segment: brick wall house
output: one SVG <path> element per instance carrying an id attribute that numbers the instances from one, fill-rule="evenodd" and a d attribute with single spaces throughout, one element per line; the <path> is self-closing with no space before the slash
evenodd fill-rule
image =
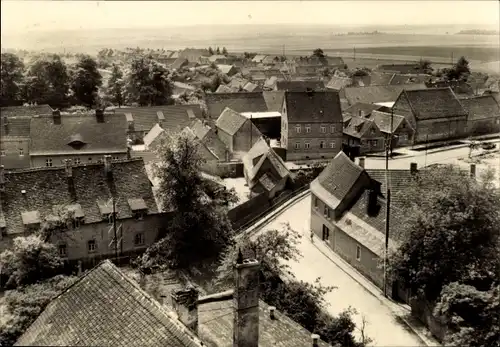
<path id="1" fill-rule="evenodd" d="M 61 231 L 53 232 L 50 240 L 57 246 L 62 257 L 70 261 L 114 256 L 113 202 L 114 196 L 119 254 L 128 254 L 140 252 L 155 241 L 161 226 L 164 221 L 158 211 L 149 180 L 145 171 L 142 159 L 127 160 L 112 162 L 110 156 L 106 156 L 101 164 L 72 165 L 68 162 L 66 167 L 51 167 L 28 169 L 10 172 L 2 169 L 0 176 L 1 212 L 1 237 L 0 244 L 3 249 L 10 247 L 14 237 L 27 235 L 41 227 L 47 221 L 61 220 L 67 211 L 71 211 L 68 225 Z"/>
<path id="2" fill-rule="evenodd" d="M 415 130 L 415 134 L 413 140 L 413 144 L 464 137 L 467 133 L 467 113 L 453 92 L 450 88 L 431 88 L 433 89 L 411 90 L 404 90 L 400 95 L 393 106 L 394 113 L 398 115 L 402 115 Z"/>
<path id="3" fill-rule="evenodd" d="M 462 99 L 459 101 L 466 110 L 468 114 L 467 127 L 467 132 L 471 135 L 477 135 L 491 133 L 495 133 L 500 131 L 500 106 L 492 95 L 486 95 L 472 98 Z"/>
<path id="4" fill-rule="evenodd" d="M 287 149 L 286 160 L 316 159 L 323 158 L 332 158 L 340 151 L 342 143 L 342 130 L 343 124 L 338 93 L 332 91 L 326 92 L 320 92 L 311 91 L 307 92 L 286 92 L 282 108 L 281 137 L 281 146 Z"/>

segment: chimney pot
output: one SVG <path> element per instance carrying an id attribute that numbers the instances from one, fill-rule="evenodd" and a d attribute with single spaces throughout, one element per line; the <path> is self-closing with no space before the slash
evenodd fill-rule
<path id="1" fill-rule="evenodd" d="M 410 163 L 410 172 L 411 174 L 415 174 L 418 170 L 417 163 Z"/>
<path id="2" fill-rule="evenodd" d="M 197 304 L 199 293 L 193 286 L 189 286 L 184 289 L 178 290 L 171 294 L 172 301 L 173 307 L 178 316 L 179 320 L 187 327 L 196 333 L 198 329 L 198 309 Z"/>
<path id="3" fill-rule="evenodd" d="M 53 118 L 54 125 L 55 124 L 61 124 L 61 115 L 59 110 L 57 109 L 52 112 Z"/>
<path id="4" fill-rule="evenodd" d="M 475 164 L 471 164 L 470 167 L 470 176 L 471 178 L 475 178 L 476 174 L 476 166 Z"/>
<path id="5" fill-rule="evenodd" d="M 317 334 L 312 334 L 311 337 L 312 341 L 312 345 L 313 347 L 317 347 L 319 346 L 319 342 L 320 336 Z"/>
<path id="6" fill-rule="evenodd" d="M 270 319 L 274 320 L 275 319 L 275 315 L 276 307 L 272 306 L 270 306 L 269 309 L 270 315 Z"/>
<path id="7" fill-rule="evenodd" d="M 362 168 L 364 169 L 365 167 L 365 159 L 364 157 L 360 157 L 358 160 L 358 165 Z"/>

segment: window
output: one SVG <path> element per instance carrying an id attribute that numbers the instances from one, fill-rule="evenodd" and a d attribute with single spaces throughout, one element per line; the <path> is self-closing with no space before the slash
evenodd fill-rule
<path id="1" fill-rule="evenodd" d="M 89 240 L 88 243 L 88 251 L 89 253 L 94 252 L 95 252 L 97 247 L 96 242 L 95 240 Z"/>
<path id="2" fill-rule="evenodd" d="M 48 158 L 47 160 L 46 158 L 46 166 L 48 167 L 52 167 L 52 159 Z"/>
<path id="3" fill-rule="evenodd" d="M 316 197 L 314 197 L 314 207 L 317 208 L 318 208 L 318 198 Z"/>
<path id="4" fill-rule="evenodd" d="M 110 213 L 108 216 L 108 224 L 113 224 L 114 222 L 114 218 L 113 213 Z"/>
<path id="5" fill-rule="evenodd" d="M 92 158 L 90 156 L 88 159 L 89 162 L 92 162 Z"/>
<path id="6" fill-rule="evenodd" d="M 142 220 L 144 217 L 145 211 L 137 211 L 133 213 L 134 218 L 137 220 Z"/>
<path id="7" fill-rule="evenodd" d="M 321 149 L 325 148 L 325 141 L 320 141 L 320 147 Z"/>
<path id="8" fill-rule="evenodd" d="M 403 122 L 401 126 L 402 129 L 405 129 L 406 128 L 406 124 Z"/>
<path id="9" fill-rule="evenodd" d="M 310 133 L 311 131 L 311 126 L 310 125 L 306 125 L 305 130 L 306 128 L 306 133 Z"/>
<path id="10" fill-rule="evenodd" d="M 295 149 L 300 149 L 300 142 L 296 142 L 295 145 Z"/>
<path id="11" fill-rule="evenodd" d="M 377 147 L 378 144 L 378 140 L 372 140 L 371 139 L 370 144 L 372 147 Z"/>
<path id="12" fill-rule="evenodd" d="M 81 225 L 82 223 L 83 225 L 83 218 L 74 218 L 72 222 L 73 223 L 73 227 L 74 229 L 78 229 Z"/>
<path id="13" fill-rule="evenodd" d="M 21 147 L 19 150 L 19 156 L 24 156 L 24 151 Z"/>
<path id="14" fill-rule="evenodd" d="M 375 134 L 375 130 L 376 129 L 372 128 L 371 127 L 370 132 L 372 135 Z"/>
<path id="15" fill-rule="evenodd" d="M 330 144 L 330 148 L 333 149 L 335 148 L 336 142 L 335 141 L 331 141 Z"/>
<path id="16" fill-rule="evenodd" d="M 305 149 L 309 149 L 310 147 L 310 143 L 307 143 L 306 141 L 305 145 Z"/>
<path id="17" fill-rule="evenodd" d="M 5 150 L 0 150 L 0 156 L 6 156 Z"/>
<path id="18" fill-rule="evenodd" d="M 59 244 L 59 255 L 62 257 L 66 257 L 67 255 L 67 248 L 65 244 L 61 244 L 60 246 Z"/>
<path id="19" fill-rule="evenodd" d="M 322 240 L 324 241 L 328 241 L 329 239 L 329 230 L 330 232 L 329 228 L 324 225 L 323 224 L 322 236 Z"/>
<path id="20" fill-rule="evenodd" d="M 359 245 L 357 245 L 356 248 L 356 260 L 360 261 L 361 259 L 361 249 Z"/>
<path id="21" fill-rule="evenodd" d="M 119 160 L 118 156 L 114 156 L 113 155 L 112 160 L 116 161 Z"/>
<path id="22" fill-rule="evenodd" d="M 75 165 L 77 165 L 81 164 L 81 159 L 79 158 L 75 158 L 74 161 Z"/>
<path id="23" fill-rule="evenodd" d="M 296 125 L 295 127 L 296 133 L 301 133 L 301 125 Z"/>
<path id="24" fill-rule="evenodd" d="M 325 205 L 324 208 L 324 217 L 329 218 L 330 218 L 330 211 L 329 207 Z"/>
<path id="25" fill-rule="evenodd" d="M 336 129 L 335 125 L 330 125 L 330 131 L 331 133 L 335 133 Z"/>
<path id="26" fill-rule="evenodd" d="M 320 129 L 321 133 L 326 133 L 326 126 L 321 126 Z"/>
<path id="27" fill-rule="evenodd" d="M 142 233 L 138 233 L 135 235 L 134 244 L 137 245 L 143 245 L 144 243 L 144 234 Z"/>
<path id="28" fill-rule="evenodd" d="M 404 134 L 400 135 L 400 137 L 402 142 L 406 142 L 408 140 L 408 136 L 407 134 Z"/>

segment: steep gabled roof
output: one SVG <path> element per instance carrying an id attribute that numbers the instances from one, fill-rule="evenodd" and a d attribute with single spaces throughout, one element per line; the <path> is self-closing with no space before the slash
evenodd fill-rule
<path id="1" fill-rule="evenodd" d="M 114 265 L 110 261 L 106 260 L 83 276 L 74 284 L 70 286 L 57 297 L 53 299 L 35 321 L 18 340 L 16 345 L 33 346 L 47 345 L 58 346 L 73 346 L 77 345 L 94 346 L 154 346 L 177 347 L 198 347 L 203 345 L 200 340 L 181 323 L 174 316 L 140 288 L 136 282 L 128 278 Z"/>
<path id="2" fill-rule="evenodd" d="M 264 91 L 263 94 L 267 108 L 269 112 L 282 112 L 283 103 L 285 94 L 285 92 L 281 91 Z"/>
<path id="3" fill-rule="evenodd" d="M 127 124 L 126 117 L 122 114 L 105 114 L 103 123 L 98 123 L 95 115 L 79 115 L 62 115 L 60 124 L 54 124 L 53 116 L 36 116 L 31 118 L 30 131 L 31 144 L 30 147 L 30 155 L 43 155 L 73 153 L 98 153 L 127 152 L 126 144 Z M 82 145 L 77 147 L 71 145 L 72 139 L 77 135 Z"/>
<path id="4" fill-rule="evenodd" d="M 285 92 L 285 101 L 287 109 L 288 122 L 342 122 L 342 115 L 339 96 L 337 92 L 332 91 L 322 92 L 313 92 Z"/>
<path id="5" fill-rule="evenodd" d="M 404 90 L 400 97 L 403 97 L 407 99 L 414 114 L 417 119 L 426 119 L 443 118 L 466 115 L 466 112 L 453 92 L 448 86 L 447 88 L 434 88 L 415 90 Z"/>
<path id="6" fill-rule="evenodd" d="M 353 87 L 347 87 L 344 89 L 345 93 L 345 97 L 348 101 L 351 106 L 359 102 L 366 103 L 388 102 L 396 100 L 403 90 L 407 90 L 426 89 L 425 84 L 408 84 L 406 85 L 399 85 L 393 86 L 389 85 L 381 86 Z"/>
<path id="7" fill-rule="evenodd" d="M 473 98 L 461 99 L 460 102 L 465 109 L 468 113 L 468 120 L 476 120 L 485 119 L 493 117 L 500 117 L 500 109 L 499 105 L 495 99 L 492 95 L 486 95 L 484 96 L 475 97 Z"/>
<path id="8" fill-rule="evenodd" d="M 223 93 L 207 94 L 205 99 L 207 106 L 209 118 L 214 120 L 218 118 L 224 110 L 227 107 L 237 112 L 267 112 L 267 106 L 264 98 L 261 92 L 241 92 L 239 93 Z"/>
<path id="9" fill-rule="evenodd" d="M 201 120 L 198 119 L 194 121 L 190 127 L 191 128 L 198 139 L 203 140 L 210 130 L 210 127 L 204 124 Z"/>
<path id="10" fill-rule="evenodd" d="M 230 135 L 235 135 L 247 120 L 247 118 L 243 116 L 239 113 L 227 107 L 226 107 L 219 117 L 216 122 L 216 126 Z"/>
<path id="11" fill-rule="evenodd" d="M 0 117 L 18 117 L 20 116 L 25 117 L 32 117 L 38 115 L 51 115 L 53 110 L 49 105 L 45 104 L 43 105 L 21 106 L 16 106 L 0 107 Z"/>
<path id="12" fill-rule="evenodd" d="M 404 120 L 403 116 L 396 115 L 392 115 L 392 132 L 391 129 L 391 113 L 376 111 L 372 111 L 370 119 L 373 120 L 381 132 L 387 133 L 392 133 L 398 129 L 398 128 Z"/>
<path id="13" fill-rule="evenodd" d="M 348 125 L 343 129 L 344 134 L 357 138 L 362 138 L 370 128 L 376 126 L 375 122 L 371 119 L 363 118 L 355 116 L 351 116 Z"/>

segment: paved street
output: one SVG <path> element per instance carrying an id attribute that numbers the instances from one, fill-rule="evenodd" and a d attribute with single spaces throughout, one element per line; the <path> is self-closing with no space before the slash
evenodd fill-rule
<path id="1" fill-rule="evenodd" d="M 306 197 L 282 212 L 279 216 L 268 224 L 263 226 L 255 235 L 270 229 L 279 229 L 283 223 L 288 222 L 292 228 L 300 232 L 304 235 L 299 246 L 303 256 L 299 262 L 290 262 L 291 268 L 297 279 L 312 283 L 317 277 L 321 277 L 321 284 L 339 287 L 332 292 L 328 294 L 326 298 L 329 305 L 327 309 L 333 314 L 337 314 L 350 305 L 360 313 L 355 317 L 356 325 L 360 326 L 362 314 L 367 319 L 366 334 L 374 340 L 372 346 L 419 346 L 423 345 L 416 335 L 403 324 L 398 322 L 389 308 L 381 303 L 381 301 L 348 275 L 330 259 L 334 254 L 333 252 L 327 253 L 328 257 L 321 252 L 309 240 L 310 194 Z M 317 238 L 314 242 L 321 242 Z"/>

